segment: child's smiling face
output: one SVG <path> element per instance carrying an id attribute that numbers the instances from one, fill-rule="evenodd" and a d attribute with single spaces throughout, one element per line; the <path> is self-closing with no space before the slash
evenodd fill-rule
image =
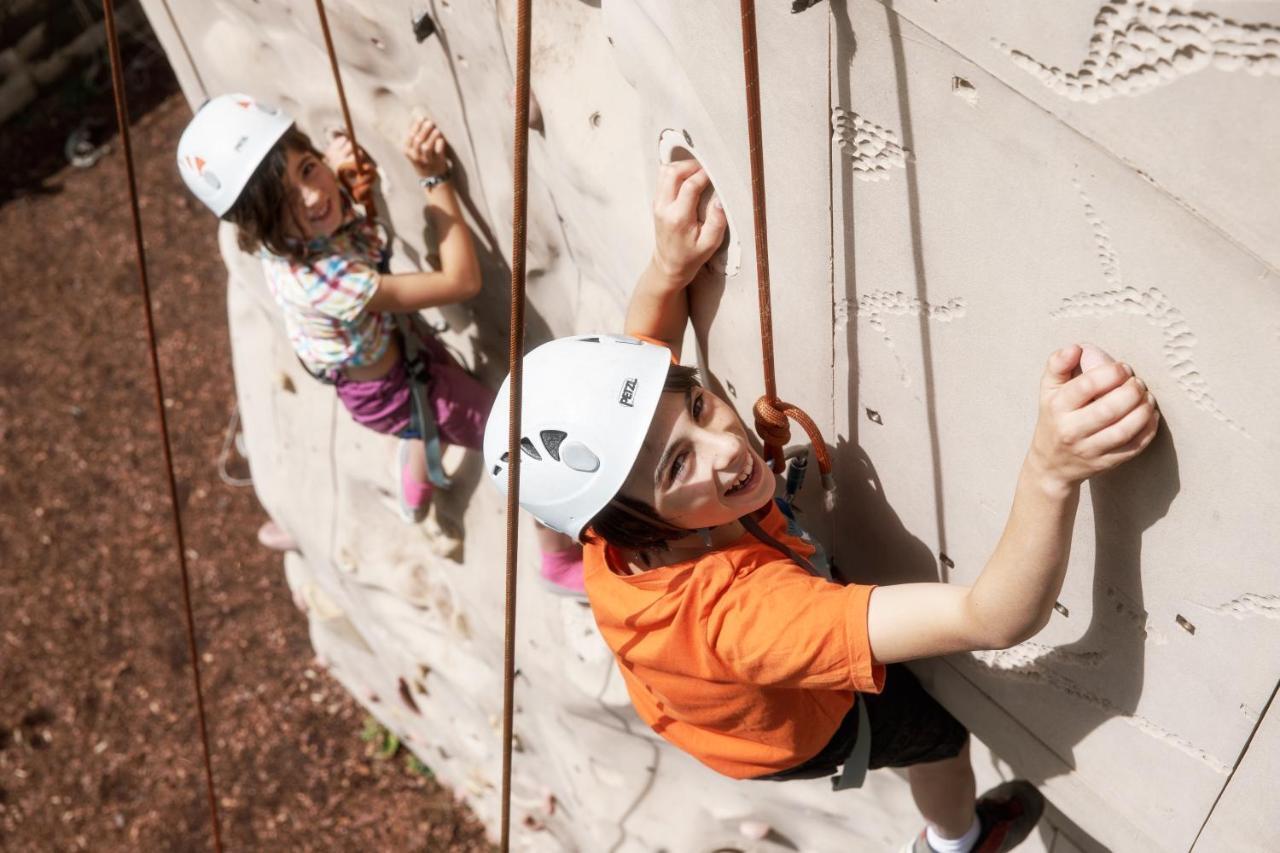
<path id="1" fill-rule="evenodd" d="M 286 150 L 286 232 L 291 236 L 305 240 L 330 236 L 340 227 L 344 215 L 344 204 L 337 177 L 329 165 L 310 151 L 301 151 L 290 148 Z"/>
<path id="2" fill-rule="evenodd" d="M 621 494 L 653 507 L 661 519 L 688 530 L 730 523 L 765 504 L 773 495 L 775 480 L 773 472 L 753 448 L 735 411 L 728 403 L 700 386 L 693 386 L 685 393 L 667 392 L 662 395 L 651 427 Z"/>

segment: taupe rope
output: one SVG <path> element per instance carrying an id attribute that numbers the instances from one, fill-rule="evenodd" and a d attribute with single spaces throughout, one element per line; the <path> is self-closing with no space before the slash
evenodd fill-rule
<path id="1" fill-rule="evenodd" d="M 347 135 L 352 145 L 355 159 L 353 167 L 339 169 L 339 176 L 348 184 L 354 200 L 367 208 L 373 197 L 373 187 L 376 180 L 376 172 L 367 160 L 357 142 L 355 131 L 328 22 L 323 0 L 316 0 L 316 8 L 335 84 Z"/>
<path id="2" fill-rule="evenodd" d="M 790 440 L 789 418 L 800 424 L 808 435 L 823 478 L 823 485 L 830 492 L 833 487 L 830 457 L 824 440 L 816 424 L 801 408 L 778 399 L 775 378 L 763 155 L 760 107 L 758 57 L 754 0 L 740 0 L 751 181 L 754 214 L 758 293 L 763 369 L 765 390 L 754 406 L 756 430 L 764 444 L 766 458 L 777 473 L 785 466 L 783 448 Z"/>
<path id="3" fill-rule="evenodd" d="M 118 124 L 125 161 L 137 260 L 155 397 L 155 406 L 159 423 L 178 562 L 180 568 L 189 653 L 204 765 L 208 803 L 213 834 L 214 849 L 221 853 L 222 843 L 202 688 L 184 535 L 179 505 L 167 419 L 164 403 L 165 395 L 160 371 L 137 188 L 131 144 L 124 80 L 114 13 L 113 0 L 103 0 L 106 39 L 111 64 L 113 89 Z"/>
<path id="4" fill-rule="evenodd" d="M 508 853 L 510 842 L 511 765 L 513 734 L 517 582 L 517 560 L 521 447 L 522 359 L 524 336 L 528 135 L 530 60 L 531 0 L 520 0 L 517 11 L 513 179 L 513 231 L 509 342 L 509 418 L 506 525 L 506 560 L 502 782 L 500 851 Z"/>

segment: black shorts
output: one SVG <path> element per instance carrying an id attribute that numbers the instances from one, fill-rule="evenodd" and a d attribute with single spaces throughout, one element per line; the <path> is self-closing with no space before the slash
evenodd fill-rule
<path id="1" fill-rule="evenodd" d="M 858 702 L 865 702 L 871 730 L 869 768 L 902 767 L 952 758 L 962 750 L 968 738 L 968 730 L 925 691 L 911 671 L 901 664 L 887 665 L 883 691 L 878 694 L 858 693 Z M 859 713 L 855 703 L 825 747 L 814 757 L 791 769 L 757 778 L 772 781 L 818 778 L 835 775 L 853 749 L 857 735 Z"/>

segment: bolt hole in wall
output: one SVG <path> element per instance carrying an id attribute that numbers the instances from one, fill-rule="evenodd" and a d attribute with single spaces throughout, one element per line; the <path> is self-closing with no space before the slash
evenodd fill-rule
<path id="1" fill-rule="evenodd" d="M 666 164 L 692 159 L 698 161 L 707 172 L 715 189 L 718 185 L 715 170 L 699 157 L 691 137 L 684 130 L 666 129 L 659 136 L 659 161 Z M 741 264 L 741 245 L 734 217 L 726 204 L 725 209 L 728 225 L 725 241 L 709 262 L 712 269 L 730 278 L 739 272 Z M 708 193 L 703 196 L 699 211 L 700 218 L 705 218 L 706 207 L 712 201 L 712 194 Z"/>

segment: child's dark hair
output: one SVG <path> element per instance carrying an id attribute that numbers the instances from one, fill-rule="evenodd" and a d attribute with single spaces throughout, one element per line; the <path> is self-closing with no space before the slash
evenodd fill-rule
<path id="1" fill-rule="evenodd" d="M 670 540 L 681 538 L 689 534 L 690 530 L 672 525 L 662 519 L 653 508 L 643 502 L 618 494 L 592 518 L 586 529 L 612 546 L 633 551 L 664 550 Z M 665 381 L 663 391 L 685 394 L 692 388 L 700 386 L 696 368 L 680 365 L 671 365 Z"/>
<path id="2" fill-rule="evenodd" d="M 286 202 L 288 197 L 287 176 L 287 151 L 310 153 L 323 161 L 324 156 L 314 145 L 307 134 L 295 126 L 289 128 L 263 159 L 224 218 L 237 226 L 237 238 L 239 246 L 245 252 L 256 252 L 260 246 L 275 255 L 301 260 L 302 247 L 286 237 L 286 217 L 292 215 Z"/>

